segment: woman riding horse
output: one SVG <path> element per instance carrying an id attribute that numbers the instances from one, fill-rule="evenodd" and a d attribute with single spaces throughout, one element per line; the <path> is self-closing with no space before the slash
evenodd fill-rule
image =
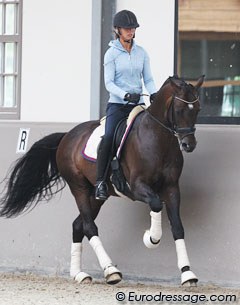
<path id="1" fill-rule="evenodd" d="M 132 200 L 139 200 L 149 205 L 151 218 L 151 227 L 144 235 L 144 242 L 147 247 L 153 248 L 159 245 L 162 233 L 161 222 L 161 212 L 164 204 L 166 208 L 176 246 L 178 265 L 181 272 L 181 284 L 196 282 L 197 278 L 191 270 L 184 240 L 184 231 L 179 212 L 180 200 L 179 180 L 183 165 L 183 157 L 181 149 L 187 152 L 193 151 L 196 145 L 195 132 L 195 125 L 200 106 L 198 95 L 198 90 L 204 81 L 202 76 L 194 86 L 176 77 L 170 77 L 162 86 L 147 109 L 137 116 L 130 133 L 125 143 L 120 162 L 124 175 L 129 185 Z M 17 216 L 42 200 L 51 198 L 59 189 L 54 188 L 60 181 L 66 181 L 75 199 L 80 213 L 73 223 L 73 235 L 71 255 L 71 276 L 78 282 L 91 281 L 91 276 L 81 270 L 82 241 L 85 235 L 97 256 L 104 273 L 107 283 L 114 284 L 120 281 L 122 277 L 121 273 L 114 265 L 105 250 L 98 235 L 98 229 L 94 221 L 104 201 L 95 200 L 94 187 L 96 180 L 96 164 L 83 158 L 81 153 L 94 129 L 99 125 L 99 121 L 90 121 L 78 125 L 67 133 L 57 133 L 47 136 L 35 143 L 25 155 L 19 159 L 13 168 L 7 183 L 7 192 L 0 201 L 0 216 L 9 217 Z M 109 178 L 110 172 L 106 179 L 110 195 L 116 195 Z"/>
<path id="2" fill-rule="evenodd" d="M 129 115 L 129 114 L 136 105 L 144 104 L 143 98 L 139 95 L 142 93 L 142 77 L 149 94 L 155 94 L 156 88 L 151 73 L 148 55 L 143 48 L 135 44 L 134 40 L 136 28 L 139 27 L 136 16 L 130 11 L 124 10 L 117 13 L 114 18 L 113 22 L 115 34 L 117 39 L 109 43 L 110 48 L 107 51 L 104 58 L 104 71 L 105 85 L 110 94 L 106 113 L 105 134 L 99 146 L 98 151 L 96 189 L 95 198 L 101 200 L 106 200 L 108 197 L 106 178 L 111 157 L 111 151 L 114 134 L 116 127 L 121 120 Z"/>

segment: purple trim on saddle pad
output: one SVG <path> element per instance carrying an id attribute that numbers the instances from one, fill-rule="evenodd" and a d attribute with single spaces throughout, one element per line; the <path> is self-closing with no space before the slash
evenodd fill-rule
<path id="1" fill-rule="evenodd" d="M 116 154 L 117 158 L 120 159 L 122 150 L 126 140 L 130 132 L 132 127 L 135 120 L 138 115 L 138 113 L 133 119 L 129 125 L 127 127 L 122 138 Z"/>
<path id="2" fill-rule="evenodd" d="M 89 156 L 86 154 L 85 153 L 85 149 L 87 144 L 86 143 L 83 149 L 82 148 L 81 154 L 83 157 L 85 159 L 92 162 L 96 163 L 97 159 Z"/>
<path id="3" fill-rule="evenodd" d="M 117 151 L 116 155 L 118 159 L 120 159 L 122 150 L 128 136 L 132 128 L 133 124 L 136 119 L 143 111 L 142 109 L 141 111 L 136 114 L 135 117 L 134 116 L 131 122 L 130 122 L 125 131 L 120 144 Z"/>

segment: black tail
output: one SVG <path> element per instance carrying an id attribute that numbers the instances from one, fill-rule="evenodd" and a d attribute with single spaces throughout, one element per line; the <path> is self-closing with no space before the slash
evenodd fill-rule
<path id="1" fill-rule="evenodd" d="M 6 193 L 0 201 L 0 215 L 8 218 L 19 215 L 20 213 L 36 206 L 36 205 L 41 199 L 50 200 L 52 196 L 64 188 L 65 182 L 61 177 L 58 170 L 56 162 L 56 152 L 59 144 L 65 133 L 54 133 L 43 138 L 35 143 L 25 155 L 16 161 L 16 163 L 10 173 L 10 177 L 7 178 Z M 56 184 L 56 187 L 54 191 L 52 189 Z"/>

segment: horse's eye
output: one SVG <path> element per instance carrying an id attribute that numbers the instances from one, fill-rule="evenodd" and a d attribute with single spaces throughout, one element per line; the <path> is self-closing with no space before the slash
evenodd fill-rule
<path id="1" fill-rule="evenodd" d="M 182 108 L 178 107 L 180 108 L 176 108 L 176 112 L 178 115 L 182 115 L 184 113 L 184 109 L 181 107 Z"/>

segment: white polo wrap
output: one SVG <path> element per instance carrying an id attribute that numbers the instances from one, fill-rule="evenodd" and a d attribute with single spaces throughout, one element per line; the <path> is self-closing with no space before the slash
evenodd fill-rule
<path id="1" fill-rule="evenodd" d="M 190 267 L 190 264 L 187 253 L 184 239 L 179 239 L 175 241 L 176 247 L 177 256 L 178 264 L 178 268 L 181 270 L 183 267 L 188 266 Z"/>
<path id="2" fill-rule="evenodd" d="M 162 235 L 162 212 L 154 212 L 152 211 L 150 212 L 151 220 L 150 235 L 153 241 L 156 242 L 160 240 Z"/>
<path id="3" fill-rule="evenodd" d="M 74 278 L 75 278 L 77 274 L 81 272 L 81 263 L 82 247 L 82 243 L 72 243 L 71 248 L 71 259 L 70 272 L 70 276 Z"/>
<path id="4" fill-rule="evenodd" d="M 103 270 L 105 270 L 107 267 L 112 265 L 112 262 L 110 258 L 103 247 L 102 243 L 99 237 L 97 236 L 93 236 L 90 240 L 89 242 L 93 249 L 96 254 L 97 257 L 100 265 Z"/>

